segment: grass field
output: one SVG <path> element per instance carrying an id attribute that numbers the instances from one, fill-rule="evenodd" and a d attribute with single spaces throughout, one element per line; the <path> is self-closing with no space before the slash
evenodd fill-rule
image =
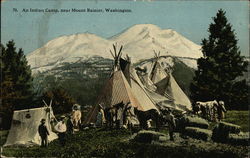
<path id="1" fill-rule="evenodd" d="M 76 134 L 68 136 L 66 146 L 61 147 L 57 139 L 50 143 L 48 148 L 41 148 L 38 146 L 28 148 L 20 147 L 16 147 L 4 148 L 3 154 L 6 156 L 23 157 L 87 157 L 87 158 L 91 157 L 126 158 L 124 157 L 139 158 L 144 157 L 148 158 L 155 157 L 153 158 L 170 157 L 178 158 L 181 157 L 214 157 L 212 158 L 221 157 L 247 157 L 248 151 L 248 147 L 244 146 L 234 146 L 225 144 L 215 143 L 211 141 L 206 142 L 190 138 L 181 138 L 177 132 L 174 142 L 167 140 L 165 143 L 145 144 L 127 141 L 131 136 L 131 132 L 127 130 L 115 130 L 93 129 L 89 129 L 91 130 L 81 131 Z M 244 125 L 242 129 L 247 130 L 249 126 L 248 125 L 248 121 L 246 117 L 248 117 L 248 112 L 229 111 L 226 116 L 226 121 L 240 125 Z M 0 132 L 1 136 L 1 143 L 3 143 L 7 133 L 8 132 L 4 131 Z M 162 130 L 161 132 L 168 134 L 167 130 Z M 235 118 L 230 120 L 229 121 L 229 116 Z M 237 122 L 232 122 L 235 120 L 240 120 Z"/>

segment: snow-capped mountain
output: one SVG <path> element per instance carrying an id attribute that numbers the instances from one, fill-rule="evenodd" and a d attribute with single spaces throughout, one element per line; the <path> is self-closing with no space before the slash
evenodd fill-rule
<path id="1" fill-rule="evenodd" d="M 136 25 L 128 29 L 122 33 L 111 38 L 112 41 L 117 42 L 124 45 L 124 52 L 129 53 L 132 57 L 132 53 L 136 60 L 142 58 L 146 59 L 148 58 L 152 58 L 154 54 L 153 49 L 157 52 L 161 51 L 161 55 L 171 55 L 175 56 L 184 57 L 199 58 L 202 54 L 200 50 L 201 47 L 182 36 L 175 31 L 171 29 L 161 29 L 155 25 L 149 24 L 143 25 Z"/>
<path id="2" fill-rule="evenodd" d="M 52 69 L 53 68 L 58 67 L 64 63 L 74 63 L 80 61 L 85 61 L 89 60 L 93 57 L 98 56 L 105 58 L 112 59 L 112 57 L 109 50 L 112 49 L 112 44 L 117 43 L 118 46 L 123 45 L 123 55 L 128 54 L 132 59 L 133 63 L 141 60 L 148 59 L 154 57 L 154 51 L 158 52 L 161 51 L 160 55 L 167 56 L 175 56 L 179 57 L 184 63 L 191 67 L 196 68 L 196 59 L 202 56 L 200 46 L 187 39 L 175 31 L 170 29 L 162 29 L 154 25 L 150 24 L 138 24 L 140 25 L 135 25 L 128 29 L 108 39 L 105 39 L 96 35 L 88 33 L 79 34 L 75 34 L 67 36 L 62 36 L 50 41 L 42 47 L 27 55 L 28 61 L 31 66 L 33 73 L 40 71 L 41 72 Z"/>

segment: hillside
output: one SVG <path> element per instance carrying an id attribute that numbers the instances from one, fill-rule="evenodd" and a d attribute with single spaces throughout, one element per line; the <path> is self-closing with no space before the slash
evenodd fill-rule
<path id="1" fill-rule="evenodd" d="M 112 65 L 112 61 L 110 59 L 106 59 L 101 57 L 96 57 L 84 62 L 80 61 L 75 63 L 63 63 L 60 67 L 56 67 L 50 70 L 35 74 L 34 79 L 35 91 L 40 95 L 45 92 L 52 89 L 61 88 L 67 91 L 79 104 L 84 105 L 93 105 L 97 96 L 101 89 L 104 83 L 108 78 L 111 72 Z"/>
<path id="2" fill-rule="evenodd" d="M 58 88 L 62 88 L 66 90 L 79 104 L 84 105 L 93 105 L 104 84 L 108 79 L 111 73 L 112 69 L 112 60 L 96 56 L 95 58 L 91 58 L 91 60 L 83 62 L 81 61 L 74 63 L 63 63 L 61 67 L 56 67 L 50 70 L 35 74 L 35 78 L 34 83 L 36 90 L 40 95 L 44 92 L 48 90 Z M 194 69 L 191 68 L 185 65 L 182 61 L 177 58 L 168 57 L 162 60 L 162 64 L 169 67 L 173 70 L 173 75 L 176 79 L 177 82 L 187 95 L 189 94 L 189 85 L 193 77 Z M 133 66 L 138 66 L 142 64 L 150 66 L 153 60 L 154 59 L 148 59 L 137 63 Z"/>

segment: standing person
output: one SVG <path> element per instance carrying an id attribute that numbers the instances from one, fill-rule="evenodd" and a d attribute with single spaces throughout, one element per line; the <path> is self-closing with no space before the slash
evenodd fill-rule
<path id="1" fill-rule="evenodd" d="M 218 115 L 218 119 L 220 122 L 223 118 L 224 120 L 224 114 L 225 116 L 224 112 L 225 114 L 226 110 L 224 106 L 224 102 L 223 101 L 219 101 L 219 104 L 217 110 Z"/>
<path id="2" fill-rule="evenodd" d="M 104 110 L 104 103 L 100 103 L 102 104 L 99 104 L 100 111 L 102 114 L 102 125 L 106 123 L 106 120 Z"/>
<path id="3" fill-rule="evenodd" d="M 38 132 L 41 138 L 41 147 L 47 147 L 48 145 L 48 137 L 49 133 L 47 128 L 45 124 L 45 121 L 47 120 L 43 119 L 42 118 L 41 123 L 38 128 Z"/>
<path id="4" fill-rule="evenodd" d="M 74 134 L 74 129 L 73 120 L 71 116 L 69 114 L 68 119 L 66 123 L 67 131 L 67 133 L 72 134 Z"/>
<path id="5" fill-rule="evenodd" d="M 81 119 L 82 115 L 80 109 L 75 109 L 77 110 L 73 110 L 72 113 L 73 124 L 75 129 L 79 130 L 79 128 L 81 124 Z"/>
<path id="6" fill-rule="evenodd" d="M 169 130 L 170 140 L 173 141 L 174 141 L 174 130 L 176 127 L 175 118 L 171 111 L 170 110 L 169 108 L 167 111 L 166 109 L 166 120 L 168 123 Z"/>
<path id="7" fill-rule="evenodd" d="M 103 123 L 103 119 L 102 121 L 103 118 L 103 115 L 101 111 L 101 109 L 99 109 L 97 116 L 96 123 L 96 127 L 102 127 Z"/>
<path id="8" fill-rule="evenodd" d="M 64 146 L 66 142 L 65 137 L 65 136 L 67 129 L 65 122 L 64 123 L 65 116 L 61 116 L 60 120 L 55 127 L 55 129 L 58 133 L 59 140 L 61 145 Z"/>

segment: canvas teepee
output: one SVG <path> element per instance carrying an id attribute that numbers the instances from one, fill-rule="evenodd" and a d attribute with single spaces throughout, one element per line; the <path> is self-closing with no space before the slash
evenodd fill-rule
<path id="1" fill-rule="evenodd" d="M 147 69 L 149 70 L 140 69 L 142 68 L 137 68 L 137 73 L 141 82 L 144 86 L 145 90 L 146 89 L 147 93 L 152 99 L 160 108 L 163 107 L 168 107 L 176 110 L 185 111 L 191 110 L 191 103 L 189 99 L 179 86 L 177 83 L 169 70 L 167 71 L 164 69 L 159 61 L 160 57 L 160 52 L 157 54 L 155 51 L 155 57 L 152 66 Z"/>
<path id="2" fill-rule="evenodd" d="M 155 60 L 153 64 L 153 66 L 150 73 L 149 72 L 149 77 L 155 86 L 157 87 L 155 92 L 168 98 L 173 101 L 175 108 L 181 109 L 184 110 L 191 110 L 192 108 L 191 103 L 189 99 L 179 86 L 172 75 L 171 72 L 166 72 L 159 62 L 159 60 L 160 56 L 155 53 Z"/>
<path id="3" fill-rule="evenodd" d="M 48 129 L 49 133 L 48 140 L 51 141 L 55 139 L 57 139 L 57 135 L 53 132 L 50 124 L 51 118 L 55 116 L 53 116 L 53 111 L 50 105 L 49 107 L 45 107 L 29 109 L 14 111 L 13 116 L 11 127 L 11 128 L 8 135 L 6 143 L 3 145 L 6 146 L 18 145 L 27 146 L 36 145 L 40 145 L 41 143 L 40 137 L 38 131 L 38 127 L 40 124 L 41 119 L 46 119 L 46 123 L 45 123 Z"/>
<path id="4" fill-rule="evenodd" d="M 111 50 L 111 53 L 114 58 L 114 66 L 112 74 L 102 90 L 102 91 L 98 97 L 96 105 L 97 104 L 102 103 L 104 106 L 104 108 L 110 107 L 121 102 L 126 103 L 130 102 L 131 105 L 138 108 L 139 110 L 146 111 L 152 109 L 156 109 L 158 110 L 154 103 L 149 99 L 139 82 L 135 75 L 131 75 L 130 63 L 125 60 L 121 58 L 121 53 L 122 47 L 120 48 L 118 54 L 116 51 L 116 47 L 117 46 L 113 45 L 114 51 L 114 55 Z M 94 106 L 88 115 L 86 121 L 85 119 L 84 124 L 95 123 L 98 110 L 98 106 Z"/>

